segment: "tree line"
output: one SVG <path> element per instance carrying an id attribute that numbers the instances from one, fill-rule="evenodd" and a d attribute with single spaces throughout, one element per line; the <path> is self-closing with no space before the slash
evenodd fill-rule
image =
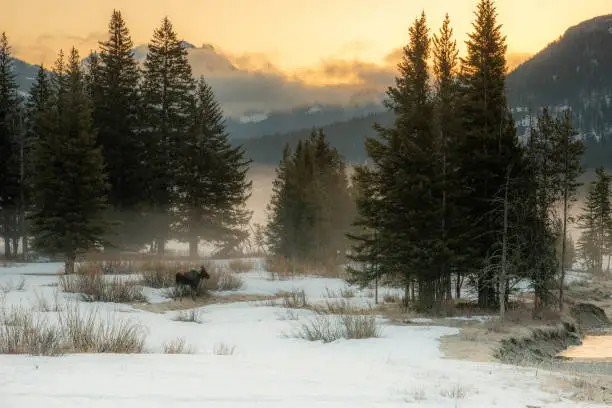
<path id="1" fill-rule="evenodd" d="M 246 176 L 250 162 L 241 148 L 230 145 L 221 108 L 204 77 L 194 78 L 188 61 L 186 49 L 167 16 L 154 31 L 142 68 L 136 61 L 129 31 L 119 11 L 114 10 L 108 28 L 108 38 L 83 62 L 74 47 L 67 56 L 61 49 L 50 74 L 41 66 L 27 99 L 20 95 L 11 68 L 11 50 L 5 33 L 0 40 L 0 195 L 2 233 L 5 243 L 5 255 L 10 258 L 26 251 L 28 244 L 38 253 L 64 256 L 69 273 L 79 252 L 99 248 L 110 250 L 138 250 L 148 246 L 152 252 L 163 254 L 167 240 L 174 239 L 189 243 L 191 255 L 196 256 L 201 241 L 212 243 L 226 252 L 232 251 L 246 237 L 251 213 L 245 207 L 252 187 Z"/>
<path id="2" fill-rule="evenodd" d="M 467 55 L 460 59 L 448 14 L 437 33 L 431 36 L 424 11 L 412 24 L 394 85 L 388 89 L 386 105 L 395 117 L 390 127 L 374 123 L 377 136 L 366 138 L 367 163 L 356 167 L 350 183 L 338 185 L 335 194 L 353 196 L 355 209 L 353 220 L 347 222 L 343 215 L 350 213 L 350 205 L 338 210 L 324 221 L 317 221 L 315 206 L 308 205 L 322 198 L 333 204 L 340 200 L 328 189 L 312 189 L 313 169 L 307 146 L 314 142 L 299 143 L 292 156 L 287 146 L 277 172 L 268 231 L 268 241 L 274 253 L 293 259 L 323 259 L 313 255 L 311 244 L 317 241 L 311 234 L 330 219 L 345 232 L 345 240 L 325 240 L 325 247 L 343 252 L 349 262 L 349 281 L 365 285 L 374 281 L 391 283 L 405 288 L 404 302 L 412 301 L 418 309 L 431 311 L 460 296 L 464 287 L 471 290 L 482 308 L 499 308 L 503 316 L 513 289 L 520 281 L 528 281 L 536 294 L 536 312 L 555 303 L 563 307 L 563 292 L 555 296 L 555 288 L 562 288 L 569 257 L 568 213 L 579 186 L 577 179 L 582 172 L 580 161 L 584 149 L 567 111 L 554 117 L 543 106 L 526 140 L 519 140 L 505 94 L 506 46 L 493 0 L 479 0 L 473 30 L 466 41 Z"/>

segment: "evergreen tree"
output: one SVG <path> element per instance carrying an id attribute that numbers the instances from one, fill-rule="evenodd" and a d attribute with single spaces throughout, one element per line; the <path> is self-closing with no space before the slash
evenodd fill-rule
<path id="1" fill-rule="evenodd" d="M 400 75 L 396 80 L 396 87 L 388 90 L 389 101 L 387 105 L 396 115 L 394 127 L 386 128 L 376 125 L 380 138 L 366 140 L 366 148 L 374 163 L 372 169 L 357 172 L 356 182 L 366 191 L 376 192 L 376 196 L 370 199 L 360 200 L 358 204 L 362 225 L 374 224 L 377 239 L 362 237 L 354 248 L 356 254 L 351 257 L 355 260 L 363 260 L 366 253 L 376 257 L 368 262 L 377 264 L 376 276 L 401 274 L 407 298 L 410 282 L 414 279 L 418 280 L 420 308 L 429 309 L 448 295 L 448 284 L 442 281 L 447 257 L 444 229 L 444 179 L 439 160 L 434 159 L 439 151 L 440 139 L 436 137 L 433 125 L 434 115 L 427 68 L 430 46 L 425 14 L 421 13 L 409 30 L 410 42 L 404 49 L 404 55 L 399 67 Z M 377 249 L 367 248 L 375 243 Z M 373 182 L 379 186 L 367 186 Z"/>
<path id="2" fill-rule="evenodd" d="M 569 215 L 569 208 L 572 201 L 574 201 L 577 189 L 581 184 L 577 180 L 582 171 L 580 160 L 584 152 L 584 145 L 582 141 L 577 138 L 578 134 L 572 123 L 570 112 L 566 110 L 561 117 L 556 120 L 553 140 L 554 150 L 553 160 L 558 164 L 558 184 L 563 207 L 562 221 L 563 225 L 563 234 L 561 259 L 565 259 L 565 245 L 567 234 L 567 226 Z M 559 305 L 561 312 L 563 309 L 564 284 L 565 280 L 565 267 L 563 262 L 561 263 Z"/>
<path id="3" fill-rule="evenodd" d="M 0 36 L 0 188 L 1 230 L 0 235 L 4 239 L 5 253 L 5 258 L 11 258 L 16 255 L 19 235 L 19 210 L 21 206 L 20 198 L 21 188 L 19 144 L 22 134 L 21 122 L 22 118 L 21 106 L 22 102 L 17 91 L 18 87 L 12 70 L 13 64 L 11 56 L 11 50 L 6 33 L 4 31 Z"/>
<path id="4" fill-rule="evenodd" d="M 447 13 L 438 34 L 433 35 L 432 45 L 435 100 L 435 133 L 437 144 L 437 149 L 435 159 L 439 166 L 438 171 L 442 181 L 441 237 L 439 250 L 441 255 L 440 263 L 441 275 L 445 281 L 448 299 L 452 297 L 452 291 L 450 273 L 453 266 L 457 273 L 456 281 L 460 281 L 461 259 L 460 254 L 457 250 L 463 240 L 462 231 L 470 227 L 461 225 L 462 218 L 454 204 L 459 197 L 465 193 L 457 174 L 461 158 L 457 156 L 454 147 L 457 143 L 461 134 L 461 125 L 458 114 L 459 102 L 459 91 L 457 79 L 458 59 L 458 50 L 454 39 L 449 17 Z M 459 297 L 458 289 L 455 296 Z"/>
<path id="5" fill-rule="evenodd" d="M 583 232 L 580 242 L 581 251 L 585 257 L 590 270 L 593 274 L 601 274 L 603 271 L 604 256 L 610 256 L 611 250 L 610 245 L 612 233 L 612 209 L 610 203 L 610 186 L 611 176 L 605 173 L 602 167 L 596 169 L 596 173 L 597 179 L 591 183 L 582 213 L 579 218 L 579 227 Z"/>
<path id="6" fill-rule="evenodd" d="M 324 132 L 314 130 L 308 140 L 298 142 L 293 155 L 288 146 L 285 147 L 283 157 L 277 169 L 277 176 L 273 184 L 273 192 L 271 201 L 268 206 L 268 221 L 265 233 L 272 254 L 290 259 L 293 265 L 296 261 L 324 268 L 334 267 L 339 260 L 338 255 L 342 258 L 345 252 L 345 236 L 350 226 L 350 199 L 345 166 L 338 152 L 328 144 Z"/>
<path id="7" fill-rule="evenodd" d="M 530 258 L 530 267 L 525 269 L 526 273 L 524 277 L 530 279 L 535 293 L 535 309 L 539 310 L 544 305 L 550 303 L 550 291 L 557 269 L 557 256 L 555 252 L 555 244 L 559 232 L 557 226 L 556 205 L 559 198 L 557 163 L 552 160 L 554 152 L 553 140 L 555 128 L 555 120 L 550 114 L 546 107 L 538 116 L 536 125 L 531 127 L 526 149 L 526 156 L 528 163 L 527 174 L 531 176 L 531 183 L 524 192 L 523 201 L 531 208 L 533 221 L 529 227 L 530 236 L 526 241 L 532 250 Z"/>
<path id="8" fill-rule="evenodd" d="M 78 52 L 73 47 L 66 67 L 61 51 L 54 70 L 54 87 L 50 102 L 38 117 L 39 132 L 35 147 L 33 184 L 34 200 L 34 210 L 31 216 L 33 241 L 35 249 L 52 255 L 61 254 L 65 262 L 65 273 L 74 273 L 74 264 L 77 254 L 82 251 L 86 251 L 103 244 L 102 238 L 106 231 L 107 226 L 102 218 L 105 207 L 105 195 L 107 188 L 103 159 L 100 149 L 96 147 L 96 140 L 91 124 L 91 108 L 85 85 Z"/>
<path id="9" fill-rule="evenodd" d="M 295 211 L 294 207 L 296 199 L 291 182 L 290 176 L 293 169 L 293 164 L 291 156 L 291 149 L 287 143 L 283 150 L 283 154 L 278 166 L 275 170 L 276 176 L 272 184 L 272 190 L 271 199 L 266 208 L 268 218 L 265 231 L 266 242 L 273 254 L 289 258 L 293 257 L 295 252 L 293 247 L 295 231 L 295 227 L 291 216 Z"/>
<path id="10" fill-rule="evenodd" d="M 127 26 L 120 11 L 114 9 L 108 27 L 108 40 L 99 42 L 100 50 L 99 54 L 91 53 L 89 64 L 89 83 L 93 104 L 93 125 L 97 132 L 97 140 L 102 149 L 111 187 L 108 199 L 111 212 L 108 218 L 120 222 L 112 239 L 120 248 L 132 245 L 139 247 L 145 242 L 141 234 L 136 234 L 134 230 L 144 230 L 141 225 L 144 221 L 140 216 L 146 197 L 142 186 L 146 184 L 143 174 L 144 170 L 142 164 L 145 159 L 143 142 L 140 130 L 139 111 L 141 102 L 138 90 L 140 74 L 133 50 L 133 43 Z"/>
<path id="11" fill-rule="evenodd" d="M 142 90 L 143 104 L 143 116 L 146 120 L 144 151 L 144 181 L 148 205 L 152 216 L 150 222 L 153 226 L 155 240 L 154 245 L 157 252 L 163 255 L 166 241 L 170 238 L 170 226 L 175 220 L 174 207 L 177 201 L 176 186 L 176 170 L 179 165 L 179 158 L 182 142 L 190 132 L 190 112 L 192 104 L 192 92 L 194 85 L 191 69 L 187 59 L 187 52 L 183 43 L 178 37 L 169 19 L 165 16 L 160 26 L 156 29 L 149 45 L 144 66 Z"/>
<path id="12" fill-rule="evenodd" d="M 498 239 L 503 228 L 502 218 L 496 216 L 494 198 L 497 193 L 503 190 L 508 169 L 512 167 L 516 174 L 525 174 L 518 168 L 522 154 L 510 112 L 508 108 L 505 94 L 506 50 L 505 38 L 501 32 L 501 25 L 497 25 L 497 13 L 493 0 L 480 0 L 477 7 L 473 32 L 468 35 L 467 46 L 467 56 L 461 60 L 461 82 L 462 104 L 460 115 L 462 119 L 464 131 L 458 147 L 458 153 L 463 159 L 461 165 L 461 174 L 462 184 L 471 188 L 470 192 L 462 198 L 461 203 L 467 222 L 473 226 L 470 231 L 472 239 L 466 239 L 462 251 L 469 256 L 469 264 L 473 265 L 474 278 L 478 293 L 478 302 L 481 307 L 498 307 L 497 278 L 487 263 L 493 250 L 499 243 Z"/>
<path id="13" fill-rule="evenodd" d="M 23 152 L 24 162 L 24 174 L 23 181 L 25 214 L 29 213 L 32 208 L 33 198 L 33 190 L 32 185 L 35 175 L 34 150 L 38 140 L 44 132 L 44 116 L 51 98 L 51 82 L 44 67 L 41 63 L 35 81 L 30 89 L 29 96 L 26 105 L 26 135 Z M 23 220 L 25 232 L 30 230 L 29 221 L 26 215 Z M 27 236 L 24 236 L 22 247 L 25 255 L 27 251 Z"/>
<path id="14" fill-rule="evenodd" d="M 247 174 L 250 161 L 245 159 L 242 147 L 232 147 L 227 134 L 221 108 L 210 86 L 200 77 L 191 109 L 191 126 L 189 137 L 181 142 L 181 153 L 179 157 L 177 184 L 179 197 L 177 205 L 179 218 L 177 225 L 179 239 L 183 239 L 189 242 L 190 256 L 197 256 L 197 251 L 200 240 L 221 244 L 225 250 L 232 250 L 249 235 L 245 228 L 249 221 L 251 214 L 245 207 L 250 194 L 252 182 L 247 180 Z"/>

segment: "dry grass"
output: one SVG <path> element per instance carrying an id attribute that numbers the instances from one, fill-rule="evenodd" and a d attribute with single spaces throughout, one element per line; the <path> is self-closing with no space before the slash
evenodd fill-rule
<path id="1" fill-rule="evenodd" d="M 59 300 L 59 291 L 56 290 L 54 294 L 54 299 L 51 301 L 43 296 L 42 296 L 37 292 L 35 292 L 36 304 L 38 311 L 43 312 L 57 312 L 64 309 Z"/>
<path id="2" fill-rule="evenodd" d="M 381 336 L 381 330 L 379 326 L 376 322 L 375 316 L 361 315 L 340 315 L 318 314 L 315 317 L 306 323 L 302 323 L 298 330 L 294 333 L 294 337 L 311 341 L 321 341 L 324 343 L 329 343 L 341 339 L 358 339 L 375 338 Z"/>
<path id="3" fill-rule="evenodd" d="M 22 277 L 16 282 L 12 280 L 3 284 L 0 284 L 0 292 L 5 293 L 9 293 L 15 291 L 22 291 L 26 288 L 25 287 L 26 280 Z"/>
<path id="4" fill-rule="evenodd" d="M 266 268 L 269 272 L 269 278 L 272 280 L 285 280 L 301 276 L 313 276 L 335 278 L 343 278 L 346 274 L 343 265 L 338 265 L 332 260 L 321 263 L 312 263 L 296 261 L 277 256 L 272 256 L 265 259 Z"/>
<path id="5" fill-rule="evenodd" d="M 88 260 L 80 262 L 75 265 L 75 272 L 78 274 L 91 274 L 95 273 L 112 274 L 131 274 L 137 272 L 139 265 L 138 261 L 117 259 L 111 259 L 107 260 Z"/>
<path id="6" fill-rule="evenodd" d="M 599 403 L 612 403 L 612 384 L 608 377 L 607 381 L 597 376 L 589 376 L 581 375 L 575 377 L 570 380 L 570 386 L 575 389 L 574 399 L 581 401 L 585 401 Z"/>
<path id="7" fill-rule="evenodd" d="M 220 295 L 210 294 L 207 296 L 198 298 L 194 301 L 191 297 L 187 297 L 180 302 L 169 301 L 151 304 L 137 304 L 132 307 L 137 309 L 155 313 L 164 313 L 170 311 L 198 308 L 204 306 L 212 304 L 221 304 L 243 302 L 268 302 L 278 297 L 272 296 L 245 294 L 234 294 Z"/>
<path id="8" fill-rule="evenodd" d="M 176 273 L 188 271 L 188 270 L 198 268 L 201 266 L 191 262 L 169 261 L 148 261 L 143 263 L 140 269 L 144 285 L 148 287 L 157 288 L 168 288 L 175 285 L 175 279 Z M 203 266 L 210 272 L 212 265 L 206 262 Z"/>
<path id="9" fill-rule="evenodd" d="M 21 354 L 55 356 L 67 353 L 143 353 L 144 339 L 144 331 L 140 326 L 113 318 L 105 320 L 99 319 L 96 309 L 84 314 L 77 303 L 58 311 L 58 323 L 51 323 L 47 317 L 39 314 L 34 310 L 28 310 L 22 307 L 13 306 L 7 310 L 4 306 L 1 311 L 0 342 L 0 354 Z"/>
<path id="10" fill-rule="evenodd" d="M 458 384 L 454 384 L 447 388 L 440 389 L 440 395 L 450 399 L 457 400 L 465 398 L 467 394 L 467 390 L 465 386 Z"/>
<path id="11" fill-rule="evenodd" d="M 201 316 L 201 312 L 197 309 L 192 309 L 190 310 L 181 310 L 172 320 L 176 321 L 185 322 L 202 323 Z"/>
<path id="12" fill-rule="evenodd" d="M 88 302 L 110 302 L 117 303 L 146 302 L 147 299 L 138 283 L 132 280 L 126 279 L 116 276 L 111 279 L 106 279 L 104 275 L 100 273 L 88 273 L 90 274 L 64 275 L 59 277 L 59 282 L 61 290 L 67 293 L 74 293 L 79 294 L 82 300 Z"/>
<path id="13" fill-rule="evenodd" d="M 309 306 L 309 301 L 304 290 L 302 289 L 295 289 L 289 292 L 280 292 L 276 293 L 281 297 L 281 305 L 287 308 L 305 308 Z"/>
<path id="14" fill-rule="evenodd" d="M 192 346 L 186 344 L 185 338 L 181 337 L 167 342 L 162 345 L 162 349 L 164 354 L 194 354 L 195 352 Z"/>
<path id="15" fill-rule="evenodd" d="M 255 265 L 255 262 L 247 260 L 239 259 L 229 260 L 228 266 L 231 271 L 235 273 L 243 273 L 248 272 L 254 269 Z"/>
<path id="16" fill-rule="evenodd" d="M 231 346 L 224 343 L 216 343 L 213 347 L 212 353 L 215 355 L 233 355 L 235 351 L 236 347 L 237 346 L 231 345 Z"/>
<path id="17" fill-rule="evenodd" d="M 245 283 L 244 279 L 240 276 L 230 272 L 224 271 L 219 271 L 218 269 L 208 273 L 212 276 L 208 280 L 204 281 L 203 285 L 206 290 L 229 291 L 234 291 L 242 289 L 245 287 Z"/>

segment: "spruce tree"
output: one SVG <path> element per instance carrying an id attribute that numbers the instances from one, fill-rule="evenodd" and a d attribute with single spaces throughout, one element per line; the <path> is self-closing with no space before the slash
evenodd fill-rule
<path id="1" fill-rule="evenodd" d="M 179 238 L 188 242 L 191 256 L 196 257 L 200 239 L 219 244 L 226 250 L 232 250 L 249 235 L 245 229 L 251 215 L 245 206 L 250 195 L 251 181 L 246 180 L 250 160 L 246 159 L 242 147 L 233 147 L 230 143 L 225 127 L 222 110 L 211 88 L 201 76 L 198 83 L 191 110 L 191 127 L 187 138 L 181 141 L 177 173 L 178 200 L 177 204 L 179 219 L 176 225 Z"/>
<path id="2" fill-rule="evenodd" d="M 565 259 L 565 245 L 567 234 L 567 227 L 569 216 L 569 210 L 571 202 L 575 200 L 576 193 L 578 188 L 581 184 L 577 180 L 583 170 L 581 166 L 580 160 L 584 152 L 584 144 L 578 137 L 578 132 L 573 126 L 570 112 L 567 109 L 555 122 L 555 131 L 553 135 L 552 143 L 554 147 L 553 159 L 558 165 L 557 173 L 558 177 L 558 185 L 563 207 L 562 219 L 563 227 L 563 235 L 561 259 Z M 559 305 L 561 312 L 563 309 L 563 305 L 565 274 L 565 267 L 562 261 L 560 269 L 559 288 L 560 286 L 559 301 Z"/>
<path id="3" fill-rule="evenodd" d="M 612 177 L 604 172 L 603 166 L 596 169 L 596 180 L 591 183 L 583 210 L 578 220 L 578 226 L 583 232 L 581 240 L 581 248 L 583 253 L 586 257 L 592 273 L 597 274 L 603 274 L 604 256 L 609 256 L 611 251 L 610 244 L 612 232 L 612 210 L 610 202 L 610 184 Z"/>
<path id="4" fill-rule="evenodd" d="M 140 74 L 133 50 L 133 43 L 127 26 L 120 11 L 114 9 L 108 27 L 108 38 L 104 41 L 99 42 L 100 49 L 99 53 L 90 55 L 89 83 L 93 104 L 93 125 L 97 132 L 97 140 L 102 149 L 111 187 L 108 199 L 110 209 L 109 218 L 118 222 L 112 241 L 120 247 L 133 246 L 139 247 L 145 243 L 143 234 L 135 234 L 134 230 L 142 230 L 144 220 L 140 217 L 145 198 L 143 185 L 147 185 L 143 175 L 144 170 L 142 164 L 145 159 L 145 153 L 141 133 L 139 111 L 141 102 L 138 90 Z"/>
<path id="5" fill-rule="evenodd" d="M 32 208 L 33 198 L 33 187 L 32 185 L 35 174 L 34 151 L 37 141 L 44 131 L 44 127 L 45 113 L 51 98 L 51 85 L 49 77 L 43 65 L 41 63 L 36 78 L 29 92 L 30 95 L 26 103 L 26 135 L 23 152 L 24 162 L 24 175 L 23 179 L 24 197 L 24 206 L 26 214 L 30 212 Z M 24 236 L 22 247 L 25 255 L 27 251 L 27 236 Z M 28 218 L 26 215 L 23 222 L 25 231 L 29 231 Z"/>
<path id="6" fill-rule="evenodd" d="M 287 145 L 277 169 L 277 176 L 273 184 L 273 194 L 268 209 L 268 222 L 266 230 L 266 238 L 272 253 L 289 259 L 293 265 L 295 261 L 328 270 L 334 268 L 345 254 L 345 234 L 349 231 L 351 220 L 350 197 L 344 163 L 336 149 L 330 146 L 322 130 L 313 130 L 309 139 L 299 141 L 293 154 Z"/>
<path id="7" fill-rule="evenodd" d="M 526 147 L 526 157 L 528 164 L 528 168 L 526 172 L 531 177 L 531 185 L 524 191 L 523 200 L 530 207 L 534 221 L 529 228 L 530 236 L 526 241 L 532 250 L 529 255 L 530 267 L 523 270 L 531 271 L 523 277 L 530 279 L 535 295 L 536 310 L 549 303 L 551 296 L 550 291 L 557 269 L 557 258 L 555 244 L 558 235 L 556 208 L 559 198 L 558 168 L 557 164 L 553 159 L 554 151 L 553 140 L 555 129 L 555 120 L 550 114 L 548 109 L 544 108 L 537 118 L 536 125 L 531 127 Z"/>
<path id="8" fill-rule="evenodd" d="M 400 75 L 396 80 L 396 86 L 389 89 L 387 106 L 395 113 L 396 119 L 393 127 L 387 129 L 375 124 L 380 137 L 366 140 L 366 149 L 374 164 L 367 172 L 358 172 L 356 182 L 366 191 L 377 192 L 377 197 L 357 202 L 363 225 L 375 224 L 376 239 L 360 239 L 354 249 L 356 253 L 352 258 L 361 260 L 366 253 L 376 256 L 369 263 L 376 262 L 378 268 L 375 276 L 401 274 L 407 298 L 410 282 L 416 279 L 419 285 L 419 307 L 429 309 L 448 295 L 448 286 L 442 282 L 440 265 L 444 262 L 443 206 L 444 180 L 439 162 L 434 158 L 439 150 L 433 124 L 434 115 L 427 66 L 430 49 L 430 42 L 425 14 L 423 12 L 410 28 L 410 42 L 404 49 L 404 55 L 399 67 Z M 376 186 L 367 186 L 372 182 L 380 184 Z M 375 243 L 377 249 L 367 248 Z"/>
<path id="9" fill-rule="evenodd" d="M 478 302 L 481 307 L 498 307 L 497 278 L 488 264 L 492 249 L 499 244 L 498 239 L 504 223 L 496 216 L 494 196 L 503 189 L 508 169 L 511 165 L 518 174 L 524 174 L 517 168 L 522 154 L 505 95 L 506 49 L 505 39 L 497 22 L 497 13 L 493 0 L 480 0 L 477 6 L 473 32 L 468 35 L 466 57 L 461 60 L 461 81 L 462 103 L 460 115 L 462 119 L 463 134 L 458 147 L 458 152 L 463 159 L 461 165 L 461 178 L 463 184 L 470 187 L 470 192 L 460 201 L 466 220 L 473 226 L 470 231 L 472 239 L 466 239 L 462 251 L 470 256 L 469 262 L 472 266 L 478 293 Z"/>
<path id="10" fill-rule="evenodd" d="M 96 138 L 91 126 L 91 108 L 77 50 L 73 48 L 66 65 L 61 51 L 54 70 L 54 87 L 50 102 L 38 118 L 39 131 L 34 152 L 34 173 L 33 178 L 34 210 L 31 216 L 33 241 L 34 248 L 44 253 L 64 256 L 66 273 L 73 273 L 75 261 L 78 253 L 98 247 L 104 243 L 102 238 L 106 232 L 107 226 L 103 219 L 107 186 L 102 154 L 96 143 Z"/>
<path id="11" fill-rule="evenodd" d="M 190 129 L 189 113 L 192 105 L 192 93 L 194 86 L 191 69 L 187 59 L 187 52 L 184 44 L 178 37 L 169 19 L 165 17 L 155 31 L 149 46 L 144 65 L 142 90 L 143 106 L 142 114 L 146 122 L 144 148 L 144 182 L 146 195 L 155 237 L 154 248 L 160 254 L 164 253 L 166 241 L 170 238 L 170 225 L 176 221 L 173 207 L 177 204 L 176 180 L 182 141 L 188 136 Z"/>
<path id="12" fill-rule="evenodd" d="M 458 62 L 458 50 L 454 39 L 449 17 L 447 13 L 438 34 L 433 35 L 432 45 L 435 100 L 434 112 L 435 124 L 436 152 L 435 161 L 439 165 L 438 170 L 442 185 L 441 208 L 441 234 L 439 245 L 441 274 L 447 289 L 447 298 L 452 297 L 452 291 L 450 275 L 451 268 L 457 271 L 456 282 L 460 281 L 461 257 L 457 249 L 462 241 L 462 231 L 470 227 L 461 225 L 462 218 L 454 204 L 459 197 L 464 193 L 464 189 L 459 180 L 457 171 L 461 158 L 456 156 L 455 148 L 461 134 L 461 125 L 458 114 L 459 100 L 459 90 L 457 78 Z M 458 289 L 456 296 L 459 297 Z"/>
<path id="13" fill-rule="evenodd" d="M 287 143 L 284 147 L 282 157 L 275 171 L 276 176 L 272 184 L 272 192 L 270 201 L 266 207 L 267 222 L 265 229 L 265 235 L 266 243 L 273 254 L 287 258 L 290 258 L 294 254 L 293 244 L 295 232 L 295 227 L 292 222 L 291 214 L 295 211 L 294 204 L 296 197 L 291 194 L 290 176 L 293 165 L 290 146 Z"/>
<path id="14" fill-rule="evenodd" d="M 18 237 L 20 233 L 19 222 L 19 210 L 21 206 L 21 188 L 19 142 L 22 137 L 22 101 L 17 91 L 18 87 L 15 79 L 15 75 L 12 71 L 13 63 L 11 55 L 11 50 L 6 33 L 4 31 L 0 36 L 0 207 L 2 216 L 0 220 L 1 228 L 0 236 L 4 239 L 5 257 L 10 259 L 17 254 Z"/>

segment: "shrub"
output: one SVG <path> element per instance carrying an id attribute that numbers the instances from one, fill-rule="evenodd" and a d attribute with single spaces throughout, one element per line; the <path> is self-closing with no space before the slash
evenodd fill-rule
<path id="1" fill-rule="evenodd" d="M 140 326 L 126 321 L 110 317 L 106 320 L 99 319 L 97 309 L 92 310 L 86 315 L 82 314 L 79 306 L 76 304 L 59 313 L 60 327 L 67 338 L 70 349 L 74 352 L 95 353 L 142 353 L 144 346 L 145 332 Z"/>
<path id="2" fill-rule="evenodd" d="M 144 285 L 148 287 L 157 288 L 167 288 L 173 286 L 175 283 L 175 276 L 177 272 L 187 271 L 195 266 L 191 264 L 179 262 L 171 262 L 155 261 L 153 262 L 146 262 L 143 264 L 141 273 Z"/>
<path id="3" fill-rule="evenodd" d="M 278 292 L 282 300 L 282 305 L 287 308 L 304 308 L 309 306 L 308 300 L 304 290 L 302 289 L 295 289 L 290 292 Z"/>
<path id="4" fill-rule="evenodd" d="M 84 317 L 80 312 L 80 307 L 76 304 L 61 310 L 58 314 L 58 324 L 51 324 L 48 319 L 32 311 L 17 307 L 13 307 L 7 312 L 5 308 L 2 309 L 2 326 L 0 326 L 0 353 L 7 354 L 21 354 L 55 356 L 70 352 L 81 353 L 142 353 L 144 343 L 144 331 L 138 326 L 127 322 L 112 318 L 105 321 L 97 319 L 97 312 L 93 311 Z"/>
<path id="5" fill-rule="evenodd" d="M 187 322 L 201 323 L 201 314 L 199 310 L 197 309 L 192 309 L 190 310 L 181 310 L 173 319 L 174 321 Z"/>
<path id="6" fill-rule="evenodd" d="M 8 311 L 4 308 L 2 308 L 1 318 L 3 323 L 0 327 L 0 353 L 5 354 L 21 354 L 54 356 L 61 355 L 65 349 L 65 345 L 61 328 L 50 324 L 47 320 L 21 307 L 14 306 Z"/>
<path id="7" fill-rule="evenodd" d="M 81 300 L 88 302 L 112 302 L 117 303 L 140 302 L 146 302 L 147 299 L 138 283 L 131 280 L 115 276 L 111 279 L 105 279 L 104 275 L 100 273 L 90 273 L 92 274 L 74 275 L 62 275 L 59 280 L 61 290 L 67 293 L 75 293 L 80 294 Z"/>
<path id="8" fill-rule="evenodd" d="M 162 345 L 163 353 L 168 354 L 194 354 L 194 349 L 186 344 L 185 338 L 181 337 L 167 342 Z"/>
<path id="9" fill-rule="evenodd" d="M 234 291 L 242 289 L 245 285 L 245 281 L 241 276 L 231 273 L 223 271 L 222 273 L 215 272 L 211 275 L 211 279 L 206 281 L 204 286 L 209 290 L 230 291 Z M 216 274 L 215 278 L 212 277 Z"/>
<path id="10" fill-rule="evenodd" d="M 295 337 L 311 341 L 320 341 L 327 343 L 335 341 L 342 338 L 349 339 L 360 339 L 380 337 L 381 333 L 374 316 L 356 315 L 330 315 L 318 314 L 315 318 L 306 323 L 303 323 L 296 333 Z"/>
<path id="11" fill-rule="evenodd" d="M 216 355 L 233 355 L 235 350 L 236 346 L 230 346 L 223 343 L 218 343 L 214 345 L 213 350 L 213 354 Z"/>
<path id="12" fill-rule="evenodd" d="M 256 264 L 252 261 L 245 260 L 241 259 L 233 259 L 235 260 L 231 260 L 228 264 L 230 270 L 235 273 L 241 273 L 248 272 L 254 269 L 255 265 Z"/>

